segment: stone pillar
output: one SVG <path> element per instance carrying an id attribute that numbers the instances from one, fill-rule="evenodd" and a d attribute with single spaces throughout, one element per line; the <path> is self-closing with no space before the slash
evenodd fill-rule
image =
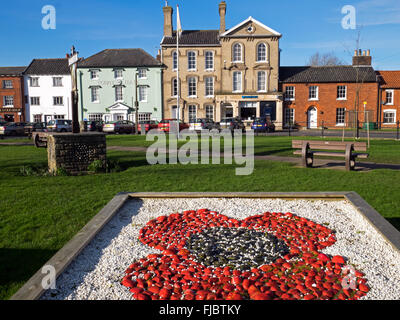
<path id="1" fill-rule="evenodd" d="M 63 168 L 67 173 L 72 174 L 86 173 L 90 164 L 97 160 L 102 161 L 105 168 L 106 163 L 106 137 L 104 133 L 82 133 L 78 134 L 64 133 L 48 133 L 47 138 L 48 164 L 50 172 L 55 173 L 59 169 Z"/>
<path id="2" fill-rule="evenodd" d="M 240 102 L 236 101 L 231 103 L 233 108 L 233 117 L 237 117 L 241 116 L 239 114 L 239 103 Z"/>
<path id="3" fill-rule="evenodd" d="M 261 109 L 260 111 L 261 107 L 261 102 L 259 102 L 257 103 L 256 112 L 256 117 L 259 118 L 261 113 Z"/>
<path id="4" fill-rule="evenodd" d="M 215 122 L 220 122 L 221 120 L 222 103 L 216 103 L 215 108 Z"/>
<path id="5" fill-rule="evenodd" d="M 278 100 L 276 103 L 276 121 L 275 126 L 276 130 L 282 130 L 283 128 L 283 102 L 282 100 Z"/>

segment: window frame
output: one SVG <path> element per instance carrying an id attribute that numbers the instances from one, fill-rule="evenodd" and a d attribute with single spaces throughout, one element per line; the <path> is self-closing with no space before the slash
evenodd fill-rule
<path id="1" fill-rule="evenodd" d="M 52 77 L 53 83 L 53 87 L 63 87 L 63 77 Z M 56 84 L 57 80 L 61 80 L 60 81 L 61 84 L 57 84 L 57 82 Z"/>
<path id="2" fill-rule="evenodd" d="M 188 63 L 187 67 L 187 71 L 197 71 L 197 55 L 196 51 L 191 50 L 187 52 L 187 63 Z M 194 67 L 192 67 L 192 64 L 194 64 Z M 193 58 L 192 60 L 190 59 Z"/>
<path id="3" fill-rule="evenodd" d="M 397 110 L 395 109 L 385 109 L 387 110 L 383 110 L 383 125 L 392 125 L 396 124 L 397 116 Z M 388 113 L 393 113 L 393 122 L 386 122 L 385 119 L 386 119 L 384 115 Z"/>
<path id="4" fill-rule="evenodd" d="M 31 106 L 40 106 L 40 97 L 36 96 L 32 96 L 34 97 L 30 97 L 30 101 L 29 101 Z M 37 104 L 36 101 L 34 99 L 37 99 Z"/>
<path id="5" fill-rule="evenodd" d="M 206 50 L 204 54 L 205 64 L 205 71 L 214 71 L 215 67 L 214 54 L 214 52 L 210 50 Z M 210 58 L 206 56 L 210 54 L 211 54 L 211 65 L 212 66 L 208 67 L 208 63 L 210 62 Z"/>
<path id="6" fill-rule="evenodd" d="M 256 61 L 260 63 L 264 62 L 268 62 L 268 56 L 267 51 L 268 53 L 268 47 L 266 43 L 262 42 L 258 44 L 257 43 L 256 52 Z M 265 59 L 260 59 L 260 50 L 261 46 L 264 46 L 264 53 Z"/>
<path id="7" fill-rule="evenodd" d="M 232 92 L 235 93 L 242 93 L 243 91 L 243 73 L 240 71 L 234 71 L 232 77 Z M 240 83 L 240 88 L 236 88 L 235 90 L 235 80 L 239 85 Z M 239 80 L 241 81 L 236 81 L 235 75 L 240 75 Z"/>
<path id="8" fill-rule="evenodd" d="M 115 102 L 121 102 L 125 101 L 123 99 L 123 86 L 121 85 L 117 85 L 119 86 L 115 86 Z M 121 96 L 121 99 L 118 99 L 119 95 Z M 120 89 L 120 92 L 116 91 Z"/>
<path id="9" fill-rule="evenodd" d="M 148 90 L 148 86 L 144 85 L 140 85 L 142 86 L 138 86 L 138 100 L 139 102 L 144 103 L 148 102 L 148 94 L 149 96 Z M 145 91 L 140 91 L 143 90 Z"/>
<path id="10" fill-rule="evenodd" d="M 289 117 L 291 121 L 292 119 L 292 123 L 290 124 L 294 125 L 295 123 L 295 109 L 293 108 L 285 108 L 285 115 L 284 113 L 285 119 L 285 125 L 289 125 L 290 123 L 289 124 L 288 119 Z M 288 111 L 290 111 L 289 114 L 288 116 Z"/>
<path id="11" fill-rule="evenodd" d="M 39 77 L 29 77 L 29 86 L 32 87 L 40 87 L 39 81 Z M 36 85 L 33 84 L 37 83 L 36 84 Z"/>
<path id="12" fill-rule="evenodd" d="M 346 108 L 344 107 L 340 108 L 336 108 L 336 126 L 345 126 L 346 116 Z M 339 114 L 339 110 L 343 110 L 343 114 Z M 343 122 L 339 122 L 340 118 L 343 118 Z"/>
<path id="13" fill-rule="evenodd" d="M 14 101 L 15 103 L 14 95 L 6 95 L 4 96 L 3 97 L 3 107 L 14 107 Z M 12 103 L 10 104 L 6 101 L 11 101 Z"/>
<path id="14" fill-rule="evenodd" d="M 178 66 L 178 54 L 177 50 L 174 50 L 172 53 L 172 70 L 175 71 L 177 70 Z"/>
<path id="15" fill-rule="evenodd" d="M 237 42 L 232 45 L 232 62 L 235 63 L 243 63 L 244 59 L 244 47 L 242 43 L 238 42 Z M 236 57 L 236 53 L 237 53 L 235 49 L 236 47 L 240 47 L 240 60 L 237 60 Z"/>
<path id="16" fill-rule="evenodd" d="M 123 71 L 125 70 L 121 69 L 114 69 L 114 79 L 123 79 Z M 119 72 L 121 75 L 122 76 L 118 76 Z"/>
<path id="17" fill-rule="evenodd" d="M 208 104 L 206 105 L 205 106 L 205 115 L 206 119 L 208 119 L 214 121 L 215 117 L 215 106 L 213 105 Z M 208 115 L 209 115 L 208 109 L 209 111 L 210 106 L 212 109 L 212 115 L 211 119 Z"/>
<path id="18" fill-rule="evenodd" d="M 53 96 L 53 106 L 64 106 L 64 97 L 62 96 Z M 58 103 L 59 102 L 61 103 Z"/>
<path id="19" fill-rule="evenodd" d="M 285 101 L 295 101 L 296 92 L 295 87 L 296 86 L 286 86 L 285 89 Z M 293 89 L 289 91 L 293 91 L 292 92 L 290 96 L 288 94 L 289 88 Z"/>
<path id="20" fill-rule="evenodd" d="M 394 105 L 394 90 L 392 89 L 387 89 L 386 91 L 385 89 L 386 99 L 385 105 Z M 388 102 L 388 93 L 392 94 L 391 95 L 391 100 L 392 101 Z"/>
<path id="21" fill-rule="evenodd" d="M 267 72 L 263 70 L 257 72 L 257 92 L 267 92 Z M 262 89 L 260 86 L 261 82 L 260 81 L 260 74 L 264 74 L 263 79 L 264 83 L 264 87 Z"/>
<path id="22" fill-rule="evenodd" d="M 314 86 L 309 86 L 309 95 L 308 100 L 311 101 L 318 101 L 319 99 L 319 86 L 312 85 Z M 312 92 L 313 87 L 315 90 L 316 91 L 312 93 L 315 93 L 315 97 L 313 97 L 311 96 Z"/>
<path id="23" fill-rule="evenodd" d="M 147 69 L 145 68 L 139 68 L 138 71 L 138 79 L 145 80 L 147 79 Z M 144 71 L 144 75 L 143 77 L 143 73 Z"/>
<path id="24" fill-rule="evenodd" d="M 103 115 L 105 114 L 101 113 L 88 113 L 88 121 L 103 121 Z"/>
<path id="25" fill-rule="evenodd" d="M 188 97 L 191 98 L 197 98 L 197 78 L 195 77 L 189 77 L 188 80 Z M 194 88 L 195 94 L 190 94 L 192 93 L 194 93 L 190 91 L 194 89 L 192 88 Z M 193 87 L 193 83 L 194 83 L 194 87 Z M 193 81 L 194 79 L 194 82 Z"/>
<path id="26" fill-rule="evenodd" d="M 100 87 L 98 86 L 94 86 L 92 87 L 91 88 L 91 102 L 94 103 L 100 103 L 100 98 L 99 91 Z M 94 94 L 94 90 L 96 90 L 97 99 L 95 101 L 94 99 L 95 95 Z"/>
<path id="27" fill-rule="evenodd" d="M 99 80 L 99 70 L 89 70 L 90 75 L 90 79 L 93 80 Z M 93 77 L 93 75 L 96 75 L 96 77 Z"/>
<path id="28" fill-rule="evenodd" d="M 347 86 L 345 85 L 341 85 L 337 86 L 337 100 L 347 100 Z M 344 97 L 339 97 L 339 93 L 343 93 L 343 92 L 340 91 L 340 88 L 344 88 L 345 89 L 344 91 Z"/>
<path id="29" fill-rule="evenodd" d="M 215 84 L 214 77 L 206 77 L 204 78 L 205 90 L 205 97 L 214 97 L 215 93 Z M 210 83 L 207 82 L 211 79 L 211 88 L 210 87 Z M 210 94 L 206 94 L 211 92 L 207 91 L 210 90 L 211 89 L 212 93 Z"/>
<path id="30" fill-rule="evenodd" d="M 2 83 L 2 88 L 5 89 L 14 89 L 14 87 L 13 80 L 3 80 Z M 7 86 L 6 84 L 11 84 L 11 86 Z"/>
<path id="31" fill-rule="evenodd" d="M 197 105 L 196 105 L 190 104 L 192 105 L 188 105 L 188 120 L 190 124 L 191 120 L 196 120 L 197 118 Z M 193 108 L 195 109 L 194 115 L 196 116 L 194 118 L 192 117 L 193 113 L 194 112 L 190 109 Z"/>

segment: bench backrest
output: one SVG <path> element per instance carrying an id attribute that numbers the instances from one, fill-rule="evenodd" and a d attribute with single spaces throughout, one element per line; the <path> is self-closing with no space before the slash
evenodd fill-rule
<path id="1" fill-rule="evenodd" d="M 349 142 L 331 141 L 305 140 L 292 140 L 292 148 L 297 149 L 301 149 L 303 145 L 304 142 L 308 142 L 310 146 L 310 149 L 331 150 L 345 151 L 348 144 L 353 144 L 354 146 L 354 150 L 359 152 L 363 152 L 367 151 L 367 144 L 364 142 Z"/>

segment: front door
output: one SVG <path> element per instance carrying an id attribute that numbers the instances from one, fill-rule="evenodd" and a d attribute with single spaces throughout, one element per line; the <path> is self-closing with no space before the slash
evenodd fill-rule
<path id="1" fill-rule="evenodd" d="M 48 123 L 53 119 L 53 116 L 51 115 L 45 115 L 44 119 L 45 117 L 45 122 Z"/>
<path id="2" fill-rule="evenodd" d="M 315 107 L 311 107 L 308 111 L 308 128 L 311 129 L 316 129 L 317 127 L 318 118 L 317 109 Z"/>

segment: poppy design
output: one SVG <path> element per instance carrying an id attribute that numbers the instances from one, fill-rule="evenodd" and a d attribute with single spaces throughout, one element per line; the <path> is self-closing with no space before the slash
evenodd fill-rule
<path id="1" fill-rule="evenodd" d="M 332 245 L 337 241 L 333 231 L 326 227 L 290 213 L 266 213 L 239 220 L 205 209 L 194 211 L 187 211 L 159 217 L 150 221 L 140 231 L 139 240 L 144 244 L 161 251 L 161 254 L 151 254 L 130 265 L 121 283 L 133 293 L 133 298 L 139 300 L 270 300 L 279 299 L 286 300 L 337 299 L 341 300 L 358 299 L 369 291 L 364 274 L 346 265 L 346 260 L 341 256 L 331 257 L 320 252 L 324 248 Z"/>

